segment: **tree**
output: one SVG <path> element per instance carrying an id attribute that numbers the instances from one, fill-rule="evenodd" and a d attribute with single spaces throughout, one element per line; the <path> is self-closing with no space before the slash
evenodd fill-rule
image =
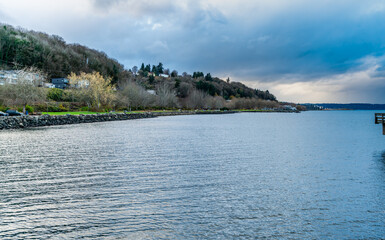
<path id="1" fill-rule="evenodd" d="M 140 69 L 140 70 L 145 71 L 145 67 L 143 62 Z"/>
<path id="2" fill-rule="evenodd" d="M 213 80 L 210 73 L 207 73 L 205 77 L 205 80 L 208 81 L 212 81 Z"/>
<path id="3" fill-rule="evenodd" d="M 219 96 L 220 92 L 213 84 L 212 84 L 208 82 L 200 80 L 200 81 L 196 83 L 196 88 L 203 91 L 208 93 L 212 96 L 216 95 L 217 93 Z"/>
<path id="4" fill-rule="evenodd" d="M 56 77 L 65 77 L 72 72 L 82 72 L 98 71 L 104 76 L 111 76 L 113 81 L 118 81 L 120 74 L 125 68 L 115 60 L 108 57 L 105 53 L 94 50 L 78 44 L 67 44 L 60 36 L 52 36 L 41 32 L 29 31 L 19 28 L 15 28 L 11 26 L 7 26 L 0 24 L 0 62 L 9 68 L 34 67 L 42 71 L 46 72 L 49 78 Z"/>
<path id="5" fill-rule="evenodd" d="M 209 102 L 211 110 L 212 109 L 220 109 L 224 107 L 226 102 L 223 97 L 219 96 L 214 96 L 216 97 L 211 97 Z"/>
<path id="6" fill-rule="evenodd" d="M 195 78 L 195 79 L 200 77 L 204 77 L 204 76 L 203 72 L 194 72 L 193 74 L 193 78 Z"/>
<path id="7" fill-rule="evenodd" d="M 23 106 L 23 111 L 25 114 L 27 104 L 30 104 L 46 98 L 45 97 L 42 88 L 39 88 L 39 85 L 42 85 L 42 82 L 45 78 L 43 73 L 37 70 L 32 68 L 21 70 L 17 72 L 17 77 L 16 82 L 12 83 L 7 82 L 4 86 L 1 87 L 0 97 L 4 102 L 8 102 L 9 106 L 10 105 L 14 104 Z"/>
<path id="8" fill-rule="evenodd" d="M 146 67 L 144 69 L 145 72 L 151 72 L 151 65 L 150 64 L 146 65 Z"/>
<path id="9" fill-rule="evenodd" d="M 163 74 L 170 75 L 170 70 L 167 68 L 163 70 Z"/>
<path id="10" fill-rule="evenodd" d="M 77 88 L 87 97 L 86 100 L 89 107 L 93 107 L 97 110 L 100 111 L 102 106 L 106 107 L 110 107 L 115 98 L 114 91 L 113 93 L 114 86 L 111 85 L 111 78 L 105 78 L 97 72 L 90 73 L 86 73 L 82 72 L 79 76 L 72 72 L 68 77 L 72 86 L 78 86 Z"/>
<path id="11" fill-rule="evenodd" d="M 176 79 L 175 82 L 174 88 L 179 88 L 181 81 L 180 79 Z"/>
<path id="12" fill-rule="evenodd" d="M 47 94 L 47 98 L 55 101 L 62 101 L 64 96 L 64 91 L 61 89 L 55 88 L 53 88 L 49 90 Z"/>
<path id="13" fill-rule="evenodd" d="M 154 83 L 155 79 L 156 78 L 152 75 L 150 75 L 149 78 L 149 83 L 152 84 Z"/>
<path id="14" fill-rule="evenodd" d="M 178 77 L 178 71 L 174 70 L 171 72 L 171 77 Z M 187 76 L 187 73 L 186 74 Z"/>
<path id="15" fill-rule="evenodd" d="M 206 100 L 208 96 L 207 94 L 201 91 L 197 90 L 193 90 L 187 98 L 185 102 L 185 107 L 192 109 L 200 109 L 204 108 L 206 104 Z"/>
<path id="16" fill-rule="evenodd" d="M 132 72 L 133 72 L 135 76 L 138 70 L 138 67 L 137 66 L 133 66 L 132 68 Z"/>
<path id="17" fill-rule="evenodd" d="M 163 69 L 163 64 L 160 62 L 156 68 L 158 75 L 163 73 L 164 67 Z"/>
<path id="18" fill-rule="evenodd" d="M 181 98 L 186 98 L 190 93 L 193 88 L 193 86 L 186 82 L 182 82 L 181 82 L 179 87 L 178 85 L 178 89 L 177 96 Z"/>
<path id="19" fill-rule="evenodd" d="M 161 107 L 171 108 L 176 107 L 178 106 L 177 101 L 176 95 L 174 91 L 170 89 L 170 88 L 166 83 L 162 83 L 164 84 L 159 85 L 156 90 L 157 96 L 157 105 Z"/>
<path id="20" fill-rule="evenodd" d="M 152 106 L 155 100 L 155 96 L 149 93 L 141 86 L 135 83 L 130 81 L 131 82 L 126 83 L 122 86 L 121 86 L 119 91 L 118 94 L 118 101 L 122 104 L 123 104 L 129 108 L 133 107 L 133 108 L 137 109 L 144 108 Z"/>
<path id="21" fill-rule="evenodd" d="M 226 81 L 228 82 L 226 83 L 230 83 L 230 78 L 228 77 Z"/>

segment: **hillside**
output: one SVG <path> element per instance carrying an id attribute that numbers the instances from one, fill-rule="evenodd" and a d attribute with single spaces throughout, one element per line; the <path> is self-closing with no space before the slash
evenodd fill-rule
<path id="1" fill-rule="evenodd" d="M 176 94 L 181 103 L 194 92 L 202 92 L 212 97 L 221 97 L 225 100 L 236 99 L 245 99 L 254 100 L 250 102 L 244 101 L 239 107 L 256 108 L 256 101 L 264 100 L 276 102 L 275 96 L 267 91 L 263 91 L 250 88 L 243 84 L 238 82 L 226 81 L 215 77 L 211 77 L 210 73 L 195 72 L 191 75 L 186 73 L 180 74 L 175 70 L 171 71 L 164 68 L 162 63 L 156 66 L 149 64 L 140 68 L 125 69 L 123 65 L 116 60 L 108 57 L 105 53 L 77 44 L 67 44 L 61 37 L 44 33 L 17 28 L 8 25 L 0 24 L 0 69 L 19 69 L 27 67 L 34 67 L 46 73 L 49 79 L 57 77 L 66 77 L 72 73 L 79 74 L 83 72 L 87 73 L 98 72 L 105 78 L 110 78 L 112 84 L 117 84 L 117 87 L 123 89 L 128 82 L 134 82 L 140 86 L 147 90 L 154 90 L 158 89 L 160 85 L 165 85 Z M 162 72 L 166 74 L 162 78 Z"/>
<path id="2" fill-rule="evenodd" d="M 49 78 L 60 77 L 66 77 L 72 72 L 77 73 L 84 72 L 89 73 L 94 71 L 99 72 L 103 75 L 112 77 L 114 83 L 121 79 L 121 75 L 124 70 L 123 65 L 116 60 L 108 57 L 105 53 L 77 44 L 67 44 L 61 37 L 40 32 L 31 31 L 6 25 L 0 24 L 0 67 L 4 69 L 17 69 L 25 67 L 35 67 L 47 73 Z"/>

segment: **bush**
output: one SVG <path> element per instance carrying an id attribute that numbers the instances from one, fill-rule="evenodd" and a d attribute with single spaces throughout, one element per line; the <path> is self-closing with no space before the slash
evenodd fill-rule
<path id="1" fill-rule="evenodd" d="M 0 106 L 0 111 L 4 112 L 10 109 L 9 107 L 4 106 Z"/>
<path id="2" fill-rule="evenodd" d="M 152 75 L 150 75 L 149 78 L 149 83 L 152 84 L 154 83 L 155 77 Z"/>
<path id="3" fill-rule="evenodd" d="M 70 104 L 66 103 L 62 103 L 58 105 L 57 103 L 54 103 L 50 102 L 52 103 L 40 104 L 34 105 L 34 110 L 36 110 L 38 112 L 66 112 L 70 110 Z"/>
<path id="4" fill-rule="evenodd" d="M 34 108 L 31 106 L 27 105 L 26 107 L 26 111 L 28 111 L 28 113 L 34 113 Z"/>
<path id="5" fill-rule="evenodd" d="M 179 88 L 181 81 L 180 79 L 176 79 L 175 82 L 174 88 Z"/>
<path id="6" fill-rule="evenodd" d="M 64 104 L 60 104 L 59 107 L 58 106 L 60 112 L 65 112 L 69 111 L 69 108 L 64 106 L 62 105 Z"/>
<path id="7" fill-rule="evenodd" d="M 60 112 L 60 110 L 57 106 L 51 105 L 50 104 L 47 108 L 47 111 L 50 112 Z"/>
<path id="8" fill-rule="evenodd" d="M 52 89 L 50 89 L 47 94 L 47 98 L 55 101 L 63 101 L 64 97 L 64 91 L 62 89 L 54 88 Z"/>
<path id="9" fill-rule="evenodd" d="M 86 107 L 82 107 L 81 106 L 80 111 L 89 111 L 89 107 L 85 106 Z"/>

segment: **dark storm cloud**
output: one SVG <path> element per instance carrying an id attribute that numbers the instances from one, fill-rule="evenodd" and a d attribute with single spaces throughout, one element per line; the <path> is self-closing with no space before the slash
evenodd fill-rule
<path id="1" fill-rule="evenodd" d="M 154 64 L 162 61 L 165 66 L 182 72 L 203 71 L 224 77 L 229 76 L 236 80 L 255 82 L 268 86 L 269 83 L 286 84 L 315 83 L 327 86 L 338 85 L 338 93 L 352 93 L 356 90 L 367 89 L 359 96 L 370 95 L 377 85 L 379 90 L 385 74 L 383 70 L 385 65 L 382 57 L 385 53 L 385 4 L 378 0 L 361 1 L 357 0 L 321 1 L 297 0 L 288 1 L 282 0 L 263 1 L 259 0 L 222 1 L 214 0 L 199 1 L 183 0 L 176 1 L 164 0 L 146 0 L 142 1 L 124 0 L 90 0 L 74 10 L 77 2 L 70 0 L 65 10 L 68 19 L 64 22 L 65 14 L 60 19 L 60 23 L 54 18 L 41 17 L 40 26 L 38 20 L 26 22 L 26 27 L 61 35 L 70 42 L 78 42 L 103 51 L 122 62 L 128 69 L 143 62 Z M 33 3 L 37 6 L 39 16 L 46 16 L 53 11 L 42 7 L 49 0 L 40 0 Z M 17 25 L 25 26 L 22 21 L 26 15 L 30 14 L 27 9 L 20 17 L 12 9 L 4 12 L 17 20 Z M 362 81 L 370 81 L 370 87 L 362 87 L 359 80 L 362 74 L 366 78 Z M 0 0 L 1 11 L 12 4 L 4 0 Z M 345 79 L 350 76 L 354 76 L 356 84 L 342 85 L 349 83 Z M 366 74 L 368 69 L 374 69 L 370 74 Z M 20 9 L 23 4 L 19 4 L 15 9 Z M 44 30 L 38 27 L 45 26 Z"/>
<path id="2" fill-rule="evenodd" d="M 251 24 L 245 28 L 240 21 L 233 21 L 214 8 L 202 8 L 189 2 L 188 10 L 168 6 L 166 1 L 154 6 L 152 1 L 146 1 L 136 6 L 133 1 L 127 1 L 119 0 L 113 1 L 93 0 L 98 7 L 130 6 L 140 11 L 141 15 L 136 15 L 130 20 L 139 21 L 150 17 L 152 22 L 148 24 L 132 26 L 115 26 L 116 30 L 110 32 L 123 32 L 135 39 L 130 39 L 134 46 L 126 46 L 137 48 L 136 55 L 132 56 L 132 51 L 119 51 L 121 57 L 139 59 L 163 59 L 168 62 L 174 63 L 179 62 L 186 64 L 186 68 L 217 72 L 232 72 L 245 77 L 258 76 L 259 79 L 267 79 L 284 74 L 301 74 L 309 78 L 335 73 L 340 73 L 357 66 L 356 60 L 369 55 L 383 55 L 384 34 L 377 34 L 385 31 L 385 25 L 376 23 L 385 21 L 384 14 L 365 15 L 361 17 L 352 17 L 352 11 L 357 13 L 362 9 L 353 9 L 361 5 L 352 4 L 345 14 L 344 9 L 327 14 L 321 9 L 319 15 L 308 16 L 305 9 L 299 8 L 295 11 L 285 13 L 261 26 Z M 244 21 L 253 20 L 251 16 L 244 16 Z"/>

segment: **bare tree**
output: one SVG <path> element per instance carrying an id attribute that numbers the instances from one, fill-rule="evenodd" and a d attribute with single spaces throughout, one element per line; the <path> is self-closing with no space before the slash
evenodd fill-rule
<path id="1" fill-rule="evenodd" d="M 118 98 L 120 103 L 130 108 L 132 107 L 137 109 L 140 108 L 144 108 L 152 106 L 155 100 L 155 96 L 147 92 L 143 87 L 139 85 L 134 82 L 130 81 L 122 85 L 118 93 Z"/>
<path id="2" fill-rule="evenodd" d="M 43 88 L 39 88 L 39 86 L 43 85 L 45 80 L 45 76 L 42 72 L 32 68 L 28 68 L 17 72 L 17 77 L 15 82 L 6 82 L 1 88 L 0 94 L 0 98 L 9 105 L 23 105 L 23 111 L 25 114 L 27 104 L 35 103 L 40 100 L 45 99 Z"/>
<path id="3" fill-rule="evenodd" d="M 194 87 L 190 84 L 186 82 L 181 82 L 179 87 L 178 88 L 178 97 L 185 98 L 188 96 L 193 88 Z"/>
<path id="4" fill-rule="evenodd" d="M 163 83 L 157 87 L 156 94 L 157 92 L 157 105 L 161 107 L 165 107 L 169 108 L 178 107 L 178 103 L 176 95 L 174 91 L 165 83 Z"/>
<path id="5" fill-rule="evenodd" d="M 210 96 L 206 97 L 206 107 L 210 109 L 220 109 L 224 107 L 225 105 L 225 101 L 222 96 L 217 96 L 211 97 L 213 96 Z"/>
<path id="6" fill-rule="evenodd" d="M 197 90 L 193 90 L 190 94 L 185 101 L 185 107 L 192 109 L 201 109 L 205 107 L 206 105 L 207 94 L 201 91 Z"/>
<path id="7" fill-rule="evenodd" d="M 137 66 L 133 66 L 132 69 L 133 74 L 136 75 L 138 71 L 138 67 Z"/>

